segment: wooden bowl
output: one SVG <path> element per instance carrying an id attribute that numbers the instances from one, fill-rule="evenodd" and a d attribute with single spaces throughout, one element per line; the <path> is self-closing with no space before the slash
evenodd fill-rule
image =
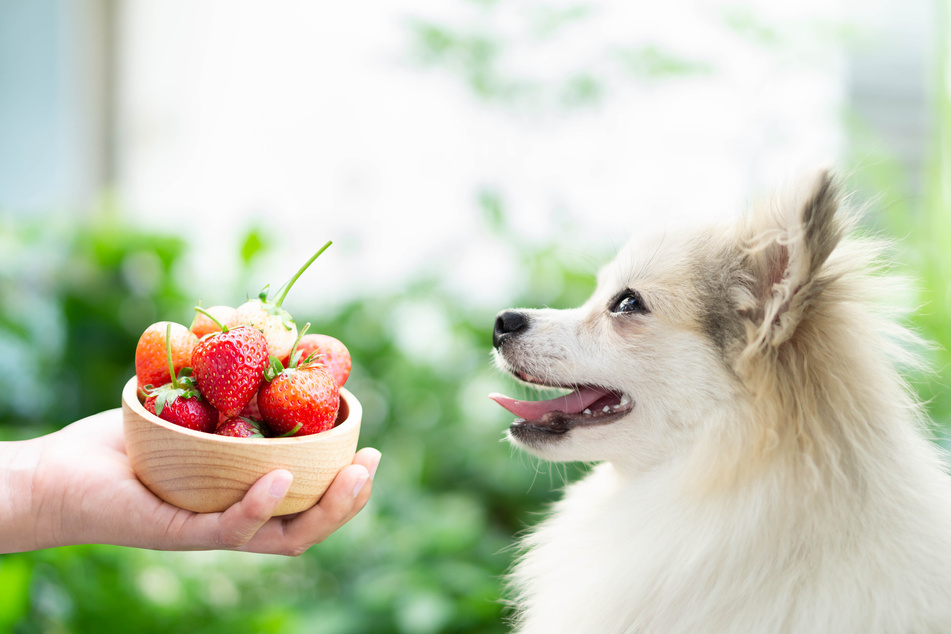
<path id="1" fill-rule="evenodd" d="M 233 438 L 190 430 L 163 420 L 145 410 L 138 399 L 136 378 L 132 377 L 122 391 L 122 403 L 125 443 L 130 462 L 140 481 L 161 499 L 180 508 L 197 512 L 219 512 L 240 501 L 252 484 L 265 474 L 277 468 L 288 469 L 294 477 L 290 490 L 275 514 L 284 515 L 303 511 L 315 505 L 339 471 L 351 463 L 356 450 L 362 417 L 362 408 L 358 400 L 346 389 L 341 389 L 340 422 L 332 429 L 315 435 L 287 438 Z"/>

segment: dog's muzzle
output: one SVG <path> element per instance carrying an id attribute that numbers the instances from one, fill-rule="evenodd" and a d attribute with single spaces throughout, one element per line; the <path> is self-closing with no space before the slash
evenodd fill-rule
<path id="1" fill-rule="evenodd" d="M 496 318 L 493 336 L 493 344 L 496 349 L 500 348 L 506 340 L 528 329 L 530 322 L 528 315 L 523 312 L 512 310 L 506 310 L 499 313 Z"/>

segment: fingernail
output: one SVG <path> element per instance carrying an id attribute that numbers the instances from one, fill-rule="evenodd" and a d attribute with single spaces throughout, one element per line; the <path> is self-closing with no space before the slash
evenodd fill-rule
<path id="1" fill-rule="evenodd" d="M 276 499 L 283 498 L 287 493 L 292 482 L 292 477 L 290 473 L 285 473 L 275 478 L 272 482 L 270 489 L 270 494 Z"/>
<path id="2" fill-rule="evenodd" d="M 355 483 L 352 495 L 356 497 L 360 492 L 370 478 L 369 472 L 366 474 L 361 474 L 357 479 Z"/>
<path id="3" fill-rule="evenodd" d="M 382 457 L 382 454 L 379 454 L 376 459 L 372 464 L 369 470 L 369 476 L 370 480 L 373 480 L 377 471 L 380 461 Z"/>

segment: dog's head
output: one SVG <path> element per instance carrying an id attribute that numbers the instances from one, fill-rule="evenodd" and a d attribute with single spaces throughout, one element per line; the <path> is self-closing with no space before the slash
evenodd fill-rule
<path id="1" fill-rule="evenodd" d="M 802 438 L 810 432 L 801 428 L 805 410 L 791 402 L 811 388 L 809 373 L 831 363 L 836 353 L 827 340 L 838 326 L 833 287 L 845 268 L 829 258 L 846 229 L 836 185 L 825 170 L 798 189 L 755 209 L 736 225 L 631 242 L 599 275 L 596 291 L 583 306 L 568 310 L 505 310 L 497 316 L 493 335 L 497 365 L 527 384 L 570 389 L 566 396 L 549 401 L 522 401 L 496 394 L 491 397 L 517 417 L 509 432 L 512 442 L 548 460 L 608 461 L 640 470 L 689 452 L 700 437 L 715 437 L 724 443 L 766 445 L 780 443 L 785 433 Z"/>

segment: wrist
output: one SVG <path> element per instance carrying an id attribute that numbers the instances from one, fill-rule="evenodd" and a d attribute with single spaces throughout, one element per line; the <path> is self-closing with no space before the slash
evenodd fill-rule
<path id="1" fill-rule="evenodd" d="M 35 478 L 39 461 L 39 445 L 36 439 L 24 441 L 0 442 L 0 462 L 3 466 L 0 472 L 0 552 L 19 552 L 41 548 L 44 540 L 39 531 L 37 510 L 40 506 L 36 493 Z"/>

